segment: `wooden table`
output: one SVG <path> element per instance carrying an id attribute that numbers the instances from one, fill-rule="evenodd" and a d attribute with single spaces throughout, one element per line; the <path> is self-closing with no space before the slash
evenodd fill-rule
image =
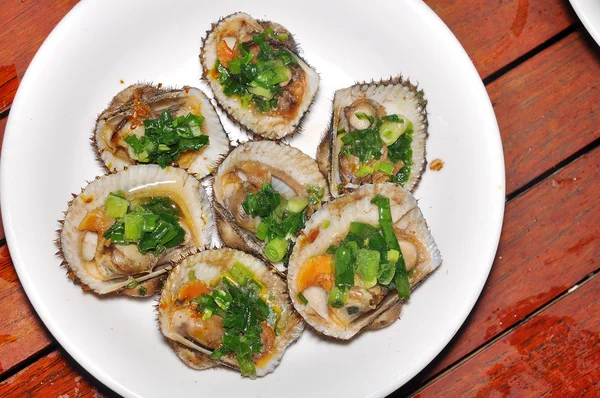
<path id="1" fill-rule="evenodd" d="M 498 396 L 515 395 L 600 396 L 600 158 L 600 47 L 589 37 L 566 0 L 427 0 L 428 4 L 449 26 L 473 60 L 487 88 L 500 126 L 506 161 L 507 201 L 503 231 L 495 263 L 479 301 L 456 336 L 431 364 L 400 390 L 403 395 L 432 396 Z M 115 396 L 110 391 L 79 366 L 50 335 L 33 310 L 17 278 L 3 234 L 0 230 L 0 397 L 42 396 Z M 77 1 L 3 0 L 0 4 L 0 131 L 3 135 L 13 98 L 31 59 L 47 35 Z"/>

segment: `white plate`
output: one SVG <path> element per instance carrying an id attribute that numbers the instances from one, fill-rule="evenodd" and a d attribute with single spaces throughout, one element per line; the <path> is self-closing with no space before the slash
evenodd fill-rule
<path id="1" fill-rule="evenodd" d="M 571 5 L 587 30 L 594 39 L 599 46 L 600 44 L 600 0 L 570 0 Z"/>
<path id="2" fill-rule="evenodd" d="M 161 1 L 88 0 L 77 4 L 49 36 L 31 64 L 17 94 L 8 123 L 1 164 L 2 209 L 10 251 L 23 286 L 40 317 L 57 340 L 88 372 L 123 396 L 164 397 L 208 395 L 214 396 L 289 397 L 326 396 L 382 396 L 400 387 L 432 360 L 452 338 L 471 310 L 487 278 L 497 248 L 504 209 L 504 168 L 501 141 L 491 104 L 477 72 L 457 40 L 439 18 L 421 1 L 378 2 L 305 0 L 301 6 L 282 6 L 281 1 L 217 1 L 205 7 L 197 0 Z M 424 89 L 429 103 L 430 136 L 427 142 L 428 161 L 439 158 L 446 162 L 442 172 L 426 171 L 416 194 L 444 258 L 443 267 L 415 291 L 400 320 L 385 330 L 365 333 L 346 344 L 330 343 L 309 330 L 288 350 L 274 373 L 253 382 L 229 370 L 194 371 L 184 366 L 164 342 L 156 326 L 153 300 L 136 300 L 123 297 L 101 299 L 70 283 L 55 254 L 55 231 L 69 197 L 102 171 L 88 142 L 96 116 L 123 86 L 139 81 L 161 82 L 166 85 L 199 85 L 200 67 L 198 56 L 202 35 L 218 17 L 242 9 L 259 18 L 275 20 L 295 33 L 307 59 L 321 74 L 323 83 L 304 130 L 292 143 L 314 157 L 316 145 L 328 122 L 333 92 L 356 81 L 404 73 Z M 224 127 L 236 137 L 243 137 L 228 121 Z"/>

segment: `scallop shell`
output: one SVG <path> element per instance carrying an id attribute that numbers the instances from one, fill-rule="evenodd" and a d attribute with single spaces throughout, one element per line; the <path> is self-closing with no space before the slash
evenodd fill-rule
<path id="1" fill-rule="evenodd" d="M 428 123 L 426 107 L 427 103 L 422 90 L 420 90 L 408 80 L 404 80 L 401 76 L 386 80 L 358 83 L 350 87 L 336 91 L 333 102 L 333 113 L 330 127 L 323 137 L 318 149 L 317 158 L 321 172 L 327 177 L 332 196 L 336 197 L 357 187 L 356 185 L 344 180 L 340 172 L 340 151 L 343 144 L 337 133 L 340 128 L 347 129 L 349 125 L 344 110 L 357 101 L 368 101 L 386 115 L 397 114 L 403 115 L 413 123 L 413 136 L 411 145 L 412 153 L 412 165 L 408 180 L 402 186 L 412 192 L 416 187 L 425 168 L 426 163 L 425 152 L 425 144 L 428 134 Z"/>
<path id="2" fill-rule="evenodd" d="M 263 376 L 273 371 L 280 361 L 287 347 L 297 339 L 302 332 L 304 324 L 290 303 L 285 283 L 260 260 L 246 253 L 228 248 L 204 251 L 188 257 L 182 261 L 175 267 L 165 283 L 158 305 L 158 319 L 161 332 L 175 349 L 178 356 L 187 364 L 197 369 L 220 365 L 238 369 L 237 362 L 233 356 L 226 355 L 217 361 L 207 358 L 214 348 L 210 349 L 207 342 L 193 335 L 206 336 L 208 332 L 202 332 L 202 327 L 207 328 L 204 324 L 198 322 L 199 316 L 196 309 L 192 308 L 190 303 L 178 299 L 180 290 L 184 284 L 190 280 L 190 271 L 194 271 L 195 278 L 205 282 L 209 286 L 230 270 L 236 262 L 241 262 L 268 291 L 269 302 L 281 309 L 278 325 L 282 324 L 271 348 L 259 358 L 254 358 L 257 376 Z"/>
<path id="3" fill-rule="evenodd" d="M 360 315 L 346 326 L 331 319 L 327 303 L 327 292 L 320 287 L 308 288 L 303 292 L 299 292 L 297 285 L 300 270 L 307 260 L 314 256 L 324 254 L 330 245 L 344 238 L 349 230 L 351 222 L 360 222 L 375 225 L 379 223 L 377 206 L 371 203 L 373 197 L 380 194 L 390 199 L 391 211 L 396 235 L 409 240 L 417 249 L 417 259 L 409 278 L 411 289 L 416 286 L 441 265 L 441 256 L 415 199 L 410 192 L 392 183 L 364 185 L 352 192 L 327 203 L 313 215 L 299 236 L 289 261 L 287 278 L 290 295 L 295 308 L 307 323 L 323 334 L 340 339 L 349 339 L 366 327 L 372 325 L 376 328 L 390 324 L 398 318 L 402 304 L 395 290 L 389 291 L 373 310 Z M 299 293 L 304 293 L 308 301 L 306 305 L 297 297 Z M 309 239 L 310 236 L 316 236 L 316 239 Z M 308 289 L 312 290 L 307 294 Z"/>
<path id="4" fill-rule="evenodd" d="M 258 224 L 258 220 L 254 219 L 243 211 L 241 204 L 246 195 L 246 190 L 253 185 L 255 189 L 260 188 L 263 182 L 271 182 L 275 190 L 279 191 L 284 198 L 288 199 L 293 196 L 301 196 L 306 197 L 310 188 L 321 190 L 323 194 L 323 200 L 327 200 L 329 196 L 326 182 L 319 171 L 315 160 L 298 149 L 282 143 L 270 141 L 250 141 L 235 148 L 224 160 L 219 167 L 213 184 L 214 204 L 217 215 L 217 225 L 222 239 L 225 245 L 249 252 L 269 263 L 268 259 L 263 255 L 264 243 L 256 238 L 255 233 L 249 226 Z M 249 163 L 258 165 L 265 168 L 271 177 L 266 179 L 260 175 L 254 176 L 244 172 L 244 165 Z M 280 272 L 285 270 L 282 263 L 277 263 L 276 267 Z M 320 202 L 310 206 L 313 210 L 319 207 Z"/>
<path id="5" fill-rule="evenodd" d="M 298 131 L 302 121 L 314 99 L 319 87 L 320 78 L 317 72 L 298 56 L 299 50 L 293 36 L 282 26 L 273 22 L 256 20 L 246 13 L 239 12 L 226 16 L 213 25 L 204 39 L 200 56 L 204 77 L 213 91 L 215 100 L 232 121 L 252 133 L 271 139 L 279 139 Z M 287 117 L 280 112 L 264 114 L 256 110 L 243 108 L 238 99 L 226 95 L 213 71 L 217 60 L 217 43 L 225 37 L 235 39 L 234 43 L 252 41 L 252 35 L 263 32 L 267 28 L 273 28 L 276 32 L 288 34 L 288 39 L 270 42 L 275 47 L 285 47 L 290 51 L 304 73 L 305 79 L 305 88 L 298 105 Z"/>
<path id="6" fill-rule="evenodd" d="M 201 178 L 211 174 L 216 168 L 219 162 L 228 152 L 230 148 L 230 143 L 217 114 L 208 97 L 199 89 L 186 86 L 181 89 L 167 89 L 145 84 L 137 84 L 128 87 L 116 95 L 107 108 L 98 117 L 92 140 L 99 157 L 110 172 L 116 172 L 139 162 L 129 156 L 129 145 L 124 141 L 125 137 L 134 134 L 140 136 L 144 134 L 143 119 L 157 119 L 165 109 L 169 110 L 174 117 L 185 116 L 189 113 L 196 115 L 201 115 L 205 118 L 201 128 L 203 134 L 209 136 L 209 144 L 198 151 L 189 151 L 182 154 L 174 164 Z M 136 116 L 136 107 L 134 103 L 134 99 L 151 110 L 151 115 L 142 118 Z"/>
<path id="7" fill-rule="evenodd" d="M 61 254 L 72 278 L 83 286 L 85 290 L 89 289 L 98 294 L 120 293 L 133 296 L 142 296 L 149 295 L 158 290 L 173 263 L 188 255 L 206 247 L 210 244 L 214 230 L 214 220 L 208 197 L 198 180 L 184 170 L 170 167 L 162 168 L 156 165 L 137 165 L 117 173 L 99 177 L 87 185 L 69 204 L 58 240 Z M 156 263 L 152 268 L 140 273 L 132 274 L 117 271 L 99 255 L 105 246 L 98 247 L 101 237 L 79 229 L 79 225 L 88 213 L 103 206 L 108 194 L 120 190 L 124 191 L 127 199 L 155 196 L 167 196 L 176 202 L 183 214 L 184 223 L 187 230 L 186 239 L 182 245 L 166 250 L 154 259 Z M 135 245 L 124 245 L 123 252 L 132 254 L 125 259 L 136 258 L 135 252 L 139 254 Z M 93 246 L 92 259 L 85 259 L 84 254 L 86 242 Z M 135 284 L 135 289 L 130 287 Z"/>

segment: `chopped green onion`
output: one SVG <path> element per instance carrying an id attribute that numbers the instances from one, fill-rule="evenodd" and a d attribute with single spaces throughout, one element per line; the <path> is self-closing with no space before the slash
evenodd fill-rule
<path id="1" fill-rule="evenodd" d="M 195 270 L 194 269 L 190 269 L 192 270 L 189 270 L 188 275 L 188 279 L 191 281 L 196 280 L 197 278 L 195 274 Z"/>
<path id="2" fill-rule="evenodd" d="M 129 204 L 127 200 L 121 197 L 114 194 L 115 193 L 110 193 L 105 201 L 105 207 L 106 213 L 109 217 L 114 218 L 119 218 L 124 216 L 127 212 Z"/>
<path id="3" fill-rule="evenodd" d="M 284 41 L 288 39 L 289 35 L 284 33 L 281 33 L 276 35 L 277 39 L 282 40 L 280 41 Z"/>
<path id="4" fill-rule="evenodd" d="M 396 114 L 391 114 L 393 115 L 388 115 L 384 116 L 381 118 L 382 120 L 394 123 L 404 123 L 404 119 L 400 117 L 400 116 Z"/>
<path id="5" fill-rule="evenodd" d="M 253 274 L 245 265 L 238 261 L 236 261 L 233 265 L 229 272 L 229 274 L 235 282 L 241 285 L 246 285 L 249 281 L 253 279 Z"/>
<path id="6" fill-rule="evenodd" d="M 374 120 L 373 116 L 367 115 L 366 113 L 362 112 L 357 112 L 353 115 L 355 115 L 357 119 L 362 120 L 367 120 L 372 124 Z"/>
<path id="7" fill-rule="evenodd" d="M 131 289 L 137 287 L 139 284 L 139 282 L 135 279 L 134 279 L 126 285 L 126 289 L 127 288 Z"/>
<path id="8" fill-rule="evenodd" d="M 377 195 L 370 201 L 378 207 L 380 227 L 381 229 L 387 245 L 390 250 L 397 250 L 399 253 L 399 257 L 396 266 L 394 280 L 399 297 L 408 300 L 410 297 L 410 284 L 408 278 L 405 262 L 396 236 L 393 228 L 389 198 L 385 197 L 381 195 Z"/>
<path id="9" fill-rule="evenodd" d="M 147 292 L 147 290 L 144 286 L 140 286 L 139 290 L 139 294 L 143 296 L 145 296 Z"/>
<path id="10" fill-rule="evenodd" d="M 394 278 L 396 266 L 395 267 L 395 262 L 384 262 L 380 264 L 379 272 L 377 278 L 378 283 L 385 286 L 390 284 Z"/>
<path id="11" fill-rule="evenodd" d="M 335 279 L 335 285 L 339 287 L 343 286 L 350 287 L 354 286 L 354 263 L 353 254 L 358 246 L 355 242 L 350 242 L 342 245 L 335 251 L 335 265 L 334 269 Z M 355 243 L 353 248 L 351 243 Z"/>
<path id="12" fill-rule="evenodd" d="M 367 238 L 376 232 L 377 232 L 378 228 L 372 225 L 364 223 L 358 222 L 351 222 L 349 230 L 349 232 L 353 233 L 358 235 L 363 239 Z"/>
<path id="13" fill-rule="evenodd" d="M 299 292 L 297 296 L 300 301 L 305 305 L 308 304 L 308 300 L 306 298 L 302 293 L 303 292 Z"/>
<path id="14" fill-rule="evenodd" d="M 267 224 L 266 224 L 262 219 L 257 228 L 256 236 L 259 240 L 264 241 L 266 240 L 268 235 L 269 229 Z"/>
<path id="15" fill-rule="evenodd" d="M 325 188 L 322 186 L 308 184 L 305 186 L 306 192 L 307 192 L 309 201 L 311 205 L 316 205 L 320 203 L 325 193 Z"/>
<path id="16" fill-rule="evenodd" d="M 366 249 L 359 249 L 356 256 L 357 271 L 366 289 L 368 289 L 376 285 L 380 262 L 380 254 L 379 252 Z"/>
<path id="17" fill-rule="evenodd" d="M 257 86 L 250 86 L 248 89 L 249 92 L 253 94 L 258 96 L 263 97 L 269 100 L 273 98 L 273 92 L 263 87 Z"/>
<path id="18" fill-rule="evenodd" d="M 288 245 L 288 240 L 276 237 L 273 240 L 269 241 L 265 247 L 265 254 L 268 259 L 273 262 L 279 262 L 284 258 L 287 253 Z"/>
<path id="19" fill-rule="evenodd" d="M 142 215 L 134 213 L 130 213 L 123 216 L 124 226 L 124 233 L 125 239 L 130 240 L 136 241 L 142 238 L 143 230 L 144 219 Z"/>
<path id="20" fill-rule="evenodd" d="M 392 175 L 394 170 L 394 166 L 392 164 L 385 162 L 377 162 L 374 164 L 374 168 L 388 175 Z"/>
<path id="21" fill-rule="evenodd" d="M 401 135 L 406 131 L 407 124 L 403 123 L 387 122 L 383 122 L 379 128 L 379 134 L 381 139 L 386 146 L 389 146 L 396 142 Z"/>
<path id="22" fill-rule="evenodd" d="M 354 175 L 359 178 L 362 178 L 367 176 L 373 174 L 374 170 L 373 167 L 363 164 L 361 164 L 356 172 L 354 172 Z"/>
<path id="23" fill-rule="evenodd" d="M 330 220 L 325 220 L 322 225 L 322 228 L 327 229 L 330 225 Z"/>
<path id="24" fill-rule="evenodd" d="M 395 263 L 398 261 L 400 254 L 401 253 L 397 250 L 393 249 L 387 252 L 387 260 L 393 263 Z"/>
<path id="25" fill-rule="evenodd" d="M 348 288 L 344 287 L 333 286 L 330 291 L 328 297 L 328 304 L 335 308 L 339 308 L 343 307 L 346 302 L 347 302 L 349 297 L 349 293 Z"/>
<path id="26" fill-rule="evenodd" d="M 306 198 L 298 196 L 297 196 L 290 199 L 287 204 L 287 210 L 294 213 L 299 213 L 303 211 L 308 205 L 310 201 Z"/>

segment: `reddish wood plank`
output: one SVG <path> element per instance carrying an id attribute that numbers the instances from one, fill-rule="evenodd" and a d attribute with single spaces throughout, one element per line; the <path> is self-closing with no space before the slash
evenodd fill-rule
<path id="1" fill-rule="evenodd" d="M 428 5 L 448 24 L 472 58 L 482 77 L 487 76 L 525 53 L 567 27 L 575 21 L 572 10 L 565 2 L 557 0 L 509 0 L 500 2 L 493 0 L 463 0 L 459 1 L 427 0 Z M 0 3 L 0 15 L 10 16 L 0 21 L 0 59 L 3 65 L 0 66 L 0 111 L 7 109 L 11 104 L 20 80 L 35 53 L 49 32 L 72 7 L 78 0 L 60 0 L 50 3 L 38 1 L 7 1 Z"/>
<path id="2" fill-rule="evenodd" d="M 558 172 L 507 205 L 501 239 L 496 259 L 486 285 L 478 302 L 462 328 L 439 357 L 405 387 L 402 392 L 407 393 L 502 332 L 556 297 L 600 267 L 600 212 L 596 210 L 600 205 L 600 147 Z"/>
<path id="3" fill-rule="evenodd" d="M 7 121 L 7 118 L 2 118 L 4 119 L 0 119 L 0 153 L 1 153 L 4 135 L 5 130 Z M 0 239 L 1 239 L 5 237 L 2 219 L 1 212 L 0 214 Z"/>
<path id="4" fill-rule="evenodd" d="M 591 142 L 600 137 L 600 53 L 596 44 L 590 41 L 578 31 L 567 37 L 508 73 L 487 87 L 491 99 L 495 110 L 502 135 L 504 148 L 507 178 L 507 192 L 512 192 Z"/>
<path id="5" fill-rule="evenodd" d="M 58 0 L 50 2 L 39 0 L 30 0 L 26 1 L 6 1 L 0 2 L 0 45 L 0 112 L 8 109 L 15 95 L 18 84 L 34 55 L 46 37 L 60 20 L 78 1 L 74 0 Z"/>
<path id="6" fill-rule="evenodd" d="M 68 357 L 62 352 L 54 351 L 8 379 L 0 383 L 0 396 L 8 398 L 17 397 L 88 397 L 99 398 L 107 396 L 117 396 L 88 374 Z"/>
<path id="7" fill-rule="evenodd" d="M 456 396 L 464 397 L 513 396 L 573 396 L 588 397 L 600 395 L 600 292 L 600 277 L 596 276 L 591 281 L 526 322 L 428 386 L 416 396 L 423 398 L 427 397 Z"/>
<path id="8" fill-rule="evenodd" d="M 0 301 L 3 305 L 0 305 L 0 375 L 11 368 L 50 344 L 51 338 L 31 306 L 16 275 L 10 256 L 7 244 L 0 248 Z"/>
<path id="9" fill-rule="evenodd" d="M 508 0 L 503 1 L 491 0 L 426 0 L 425 2 L 442 18 L 459 40 L 473 61 L 482 78 L 487 76 L 549 39 L 575 22 L 577 19 L 568 3 L 560 0 Z"/>

